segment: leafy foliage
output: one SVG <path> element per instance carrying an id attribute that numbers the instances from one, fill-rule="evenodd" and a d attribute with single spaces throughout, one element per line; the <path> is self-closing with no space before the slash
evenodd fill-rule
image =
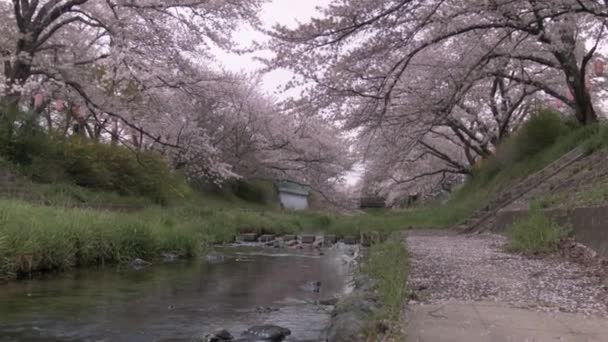
<path id="1" fill-rule="evenodd" d="M 165 203 L 178 196 L 183 196 L 189 190 L 181 176 L 171 170 L 167 162 L 154 152 L 144 151 L 133 151 L 126 148 L 97 142 L 76 136 L 67 138 L 47 134 L 36 129 L 23 129 L 15 132 L 12 140 L 2 142 L 2 152 L 7 160 L 16 164 L 22 173 L 35 181 L 45 183 L 70 183 L 87 188 L 118 193 L 122 195 L 140 196 L 148 198 L 158 203 Z"/>
<path id="2" fill-rule="evenodd" d="M 568 126 L 560 114 L 560 113 L 549 110 L 541 110 L 530 118 L 519 130 L 514 133 L 512 137 L 499 147 L 496 153 L 499 162 L 504 166 L 531 158 L 537 154 L 549 148 L 561 138 L 574 130 L 577 126 Z"/>

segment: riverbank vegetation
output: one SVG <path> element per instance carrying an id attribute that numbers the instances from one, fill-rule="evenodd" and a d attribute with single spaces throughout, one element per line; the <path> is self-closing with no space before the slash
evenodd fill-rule
<path id="1" fill-rule="evenodd" d="M 450 196 L 446 204 L 393 211 L 375 210 L 357 214 L 342 214 L 326 211 L 293 212 L 280 210 L 272 182 L 259 180 L 226 182 L 223 187 L 197 188 L 151 153 L 143 156 L 121 147 L 97 144 L 77 138 L 54 141 L 48 136 L 36 144 L 29 142 L 5 144 L 3 155 L 5 169 L 17 174 L 17 180 L 26 196 L 19 197 L 6 194 L 0 204 L 0 277 L 6 278 L 29 274 L 33 272 L 62 270 L 76 266 L 128 261 L 134 258 L 154 258 L 165 252 L 187 257 L 195 256 L 211 243 L 230 241 L 239 233 L 248 232 L 280 234 L 304 232 L 327 232 L 342 236 L 358 236 L 361 232 L 376 231 L 385 234 L 414 227 L 420 228 L 447 227 L 458 223 L 480 207 L 494 194 L 520 179 L 542 168 L 576 146 L 588 146 L 589 151 L 604 147 L 607 128 L 600 125 L 582 127 L 564 122 L 557 113 L 543 112 L 531 119 L 499 148 L 495 155 L 483 161 L 475 168 L 474 175 Z M 44 172 L 43 165 L 54 171 Z"/>
<path id="2" fill-rule="evenodd" d="M 573 149 L 580 146 L 587 154 L 608 147 L 608 126 L 604 124 L 581 126 L 574 122 L 565 120 L 559 112 L 545 110 L 534 115 L 515 132 L 501 144 L 493 155 L 478 162 L 474 167 L 471 175 L 460 185 L 455 188 L 444 203 L 416 206 L 412 208 L 383 213 L 379 212 L 370 212 L 370 220 L 374 215 L 383 218 L 384 224 L 393 227 L 445 228 L 455 225 L 464 220 L 476 210 L 481 208 L 497 194 L 543 168 Z"/>
<path id="3" fill-rule="evenodd" d="M 560 241 L 568 235 L 568 230 L 557 224 L 543 212 L 539 204 L 533 203 L 527 215 L 517 221 L 507 229 L 507 236 L 509 240 L 508 247 L 511 251 L 530 255 L 549 254 L 557 251 Z"/>
<path id="4" fill-rule="evenodd" d="M 380 307 L 373 320 L 375 323 L 382 322 L 382 324 L 371 324 L 368 331 L 369 337 L 376 337 L 380 335 L 388 334 L 394 337 L 399 336 L 399 329 L 392 329 L 393 326 L 397 327 L 401 320 L 403 313 L 403 306 L 407 299 L 409 292 L 407 284 L 409 272 L 409 257 L 406 246 L 404 241 L 397 236 L 393 236 L 384 242 L 372 245 L 363 266 L 363 271 L 373 279 L 376 285 L 375 288 L 378 298 L 378 303 Z M 388 331 L 381 331 L 383 326 L 389 328 Z"/>

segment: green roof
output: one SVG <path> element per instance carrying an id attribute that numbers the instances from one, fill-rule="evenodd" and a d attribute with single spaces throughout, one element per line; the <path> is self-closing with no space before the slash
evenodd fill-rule
<path id="1" fill-rule="evenodd" d="M 292 181 L 283 180 L 275 182 L 275 183 L 279 192 L 289 193 L 292 194 L 304 196 L 308 196 L 310 191 L 310 187 Z"/>

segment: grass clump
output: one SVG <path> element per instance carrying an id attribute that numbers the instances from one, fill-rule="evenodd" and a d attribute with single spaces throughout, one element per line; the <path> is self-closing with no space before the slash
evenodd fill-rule
<path id="1" fill-rule="evenodd" d="M 568 231 L 557 224 L 546 215 L 537 204 L 533 204 L 527 216 L 517 221 L 507 229 L 507 234 L 509 241 L 508 247 L 510 251 L 531 255 L 548 254 L 557 251 L 560 240 L 568 235 Z"/>
<path id="2" fill-rule="evenodd" d="M 397 324 L 400 320 L 402 313 L 403 305 L 408 295 L 407 281 L 409 272 L 409 268 L 408 253 L 404 242 L 395 237 L 394 236 L 382 243 L 372 245 L 368 252 L 368 256 L 366 262 L 363 267 L 363 271 L 370 275 L 376 282 L 376 288 L 380 305 L 380 309 L 375 320 L 382 320 Z M 370 336 L 376 335 L 380 332 L 374 331 L 369 331 Z"/>

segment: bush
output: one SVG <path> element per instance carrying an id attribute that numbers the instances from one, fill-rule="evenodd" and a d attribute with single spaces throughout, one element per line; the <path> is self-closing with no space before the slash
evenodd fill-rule
<path id="1" fill-rule="evenodd" d="M 277 193 L 273 184 L 271 181 L 259 180 L 237 180 L 232 187 L 233 192 L 238 198 L 252 203 L 263 204 L 269 204 L 277 201 Z"/>
<path id="2" fill-rule="evenodd" d="M 533 204 L 527 216 L 517 221 L 507 229 L 507 234 L 509 241 L 509 250 L 531 255 L 548 254 L 556 251 L 560 240 L 568 234 L 567 230 L 558 225 L 545 215 L 538 204 Z"/>
<path id="3" fill-rule="evenodd" d="M 575 129 L 565 122 L 559 113 L 547 110 L 543 110 L 532 116 L 510 139 L 509 139 L 502 144 L 498 149 L 496 154 L 498 159 L 502 165 L 507 165 L 533 157 L 553 145 L 559 138 L 564 136 L 571 132 Z"/>
<path id="4" fill-rule="evenodd" d="M 21 172 L 36 182 L 47 183 L 70 183 L 91 189 L 114 192 L 121 195 L 140 196 L 148 198 L 158 203 L 165 203 L 174 197 L 182 195 L 189 190 L 183 178 L 173 172 L 161 156 L 149 151 L 133 151 L 126 148 L 97 142 L 80 137 L 65 138 L 46 134 L 38 129 L 28 128 L 27 132 L 17 131 L 12 140 L 3 142 L 3 154 L 11 162 L 17 165 Z"/>

